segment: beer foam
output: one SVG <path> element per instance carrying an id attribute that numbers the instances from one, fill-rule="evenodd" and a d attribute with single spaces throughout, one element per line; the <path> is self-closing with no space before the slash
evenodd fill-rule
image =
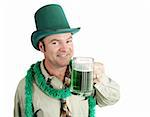
<path id="1" fill-rule="evenodd" d="M 93 71 L 93 60 L 95 59 L 88 57 L 74 57 L 72 65 L 74 65 L 71 67 L 75 70 L 83 72 L 82 71 L 88 72 L 86 71 Z"/>
<path id="2" fill-rule="evenodd" d="M 82 71 L 88 72 L 89 71 L 93 71 L 93 65 L 91 64 L 78 64 L 74 65 L 73 69 L 79 71 L 83 72 Z"/>

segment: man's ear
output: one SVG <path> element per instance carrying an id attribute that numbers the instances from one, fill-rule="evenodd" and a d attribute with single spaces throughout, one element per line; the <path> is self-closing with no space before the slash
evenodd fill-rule
<path id="1" fill-rule="evenodd" d="M 45 52 L 44 49 L 44 44 L 43 46 L 44 41 L 42 44 L 41 40 L 38 45 L 39 46 L 39 50 L 44 53 Z"/>

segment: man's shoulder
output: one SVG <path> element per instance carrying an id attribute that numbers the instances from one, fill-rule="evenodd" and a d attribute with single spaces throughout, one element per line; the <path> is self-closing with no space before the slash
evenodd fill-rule
<path id="1" fill-rule="evenodd" d="M 25 85 L 25 78 L 23 78 L 19 81 L 17 89 L 18 90 L 22 91 L 20 90 L 24 89 Z"/>
<path id="2" fill-rule="evenodd" d="M 14 96 L 20 100 L 24 99 L 25 87 L 25 78 L 23 78 L 19 81 L 16 91 L 16 95 L 15 93 L 16 96 Z"/>
<path id="3" fill-rule="evenodd" d="M 19 85 L 21 85 L 25 83 L 25 78 L 23 78 L 19 81 Z"/>

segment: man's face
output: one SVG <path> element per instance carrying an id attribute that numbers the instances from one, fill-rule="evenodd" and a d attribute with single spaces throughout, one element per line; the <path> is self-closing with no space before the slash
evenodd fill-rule
<path id="1" fill-rule="evenodd" d="M 64 67 L 69 64 L 69 62 L 71 58 L 73 55 L 73 49 L 72 34 L 70 33 L 62 33 L 64 34 L 59 34 L 51 35 L 45 38 L 43 41 L 45 45 L 45 51 L 43 51 L 44 55 L 45 55 L 45 59 L 47 59 L 50 64 L 56 67 Z"/>

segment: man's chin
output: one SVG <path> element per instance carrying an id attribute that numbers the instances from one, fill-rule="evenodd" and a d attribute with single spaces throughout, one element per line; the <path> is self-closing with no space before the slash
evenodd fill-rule
<path id="1" fill-rule="evenodd" d="M 70 59 L 66 60 L 63 61 L 62 59 L 59 63 L 61 64 L 59 65 L 65 66 L 69 65 Z"/>
<path id="2" fill-rule="evenodd" d="M 71 59 L 71 57 L 66 57 L 62 58 L 64 57 L 59 57 L 58 60 L 59 64 L 65 66 L 67 66 L 69 63 Z"/>

